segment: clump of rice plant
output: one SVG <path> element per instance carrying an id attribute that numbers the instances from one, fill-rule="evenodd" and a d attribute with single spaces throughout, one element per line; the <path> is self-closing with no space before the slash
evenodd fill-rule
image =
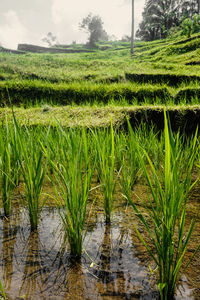
<path id="1" fill-rule="evenodd" d="M 188 195 L 195 183 L 191 184 L 191 173 L 193 166 L 196 153 L 195 147 L 197 138 L 197 131 L 192 144 L 191 151 L 187 163 L 185 161 L 184 169 L 179 163 L 183 161 L 184 153 L 179 146 L 179 138 L 174 139 L 167 120 L 166 113 L 164 113 L 165 129 L 164 135 L 165 143 L 164 161 L 165 159 L 163 178 L 160 178 L 161 171 L 156 169 L 152 161 L 146 151 L 137 146 L 140 163 L 146 178 L 147 183 L 150 189 L 151 195 L 149 202 L 151 209 L 148 210 L 148 214 L 151 220 L 151 225 L 147 222 L 146 218 L 127 194 L 129 201 L 146 230 L 154 247 L 153 252 L 145 241 L 140 232 L 136 229 L 138 236 L 157 265 L 159 274 L 158 286 L 161 299 L 166 300 L 173 299 L 177 282 L 181 273 L 180 270 L 182 266 L 186 251 L 196 220 L 196 218 L 192 221 L 188 230 L 185 229 L 186 207 Z M 187 268 L 196 253 L 200 247 L 198 246 L 196 250 L 191 257 L 188 262 L 184 263 L 182 272 Z M 147 159 L 149 167 L 145 164 Z M 142 151 L 146 157 L 143 156 Z"/>
<path id="2" fill-rule="evenodd" d="M 129 129 L 128 133 L 127 135 L 121 134 L 119 138 L 118 143 L 116 148 L 119 149 L 118 145 L 119 143 L 123 145 L 121 149 L 121 153 L 119 156 L 120 164 L 121 166 L 119 171 L 120 175 L 120 183 L 125 194 L 129 194 L 129 197 L 138 178 L 138 174 L 140 167 L 138 157 L 137 148 L 135 144 L 135 135 L 131 127 L 130 123 L 128 123 Z"/>
<path id="3" fill-rule="evenodd" d="M 17 152 L 15 134 L 13 126 L 12 126 L 8 124 L 7 119 L 6 122 L 5 131 L 3 128 L 0 135 L 0 177 L 1 185 L 2 199 L 4 211 L 5 216 L 9 216 L 11 213 L 11 198 L 15 187 L 18 182 L 19 178 L 19 166 L 17 156 Z"/>
<path id="4" fill-rule="evenodd" d="M 11 196 L 12 196 L 15 185 L 12 179 L 13 172 L 12 165 L 12 160 L 11 156 L 12 156 L 10 145 L 11 144 L 4 144 L 3 150 L 2 148 L 1 150 L 0 171 L 1 181 L 1 185 L 2 199 L 4 211 L 5 216 L 9 216 L 11 213 Z"/>
<path id="5" fill-rule="evenodd" d="M 115 149 L 114 134 L 112 122 L 111 121 L 110 131 L 109 129 L 104 132 L 104 136 L 103 140 L 99 138 L 98 134 L 96 131 L 95 140 L 96 145 L 95 147 L 97 163 L 99 170 L 100 182 L 102 186 L 102 189 L 104 197 L 104 207 L 106 220 L 106 224 L 111 222 L 111 216 L 113 208 L 114 200 L 114 193 L 116 188 L 115 159 Z"/>
<path id="6" fill-rule="evenodd" d="M 31 231 L 34 231 L 38 227 L 40 208 L 40 197 L 45 174 L 46 170 L 46 163 L 43 163 L 43 152 L 38 139 L 35 136 L 35 139 L 33 135 L 28 127 L 25 128 L 25 130 L 19 127 L 15 116 L 13 116 L 14 120 L 14 124 L 17 131 L 18 140 L 19 147 L 18 158 L 21 169 L 21 171 L 24 182 L 26 193 L 26 202 L 28 206 L 29 218 L 31 227 Z"/>
<path id="7" fill-rule="evenodd" d="M 11 150 L 10 145 L 6 142 L 8 141 L 3 140 L 1 135 L 1 139 L 0 143 L 1 145 L 0 158 L 0 170 L 1 186 L 2 200 L 4 212 L 5 216 L 9 216 L 11 212 L 11 196 L 13 192 L 14 188 L 14 183 L 11 178 L 12 178 L 12 173 L 11 154 Z"/>
<path id="8" fill-rule="evenodd" d="M 51 144 L 50 146 L 52 150 L 59 145 L 59 151 L 55 151 L 55 159 L 52 160 L 49 152 L 43 147 L 53 171 L 53 176 L 49 175 L 54 187 L 56 195 L 56 200 L 58 207 L 58 211 L 63 224 L 70 247 L 71 255 L 80 258 L 86 233 L 85 225 L 87 214 L 87 205 L 90 186 L 92 173 L 92 169 L 90 163 L 88 149 L 88 143 L 85 132 L 84 130 L 70 130 L 68 133 L 59 125 L 57 141 L 53 139 L 49 141 Z"/>

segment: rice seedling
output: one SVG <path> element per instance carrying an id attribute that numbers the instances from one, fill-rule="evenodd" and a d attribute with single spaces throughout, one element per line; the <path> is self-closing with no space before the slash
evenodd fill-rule
<path id="1" fill-rule="evenodd" d="M 135 183 L 136 183 L 138 177 L 139 167 L 140 169 L 137 150 L 135 144 L 135 138 L 134 133 L 131 127 L 130 127 L 127 135 L 126 136 L 123 132 L 119 135 L 117 135 L 117 140 L 116 149 L 118 149 L 117 154 L 119 167 L 118 165 L 120 177 L 119 175 L 119 177 L 123 192 L 124 191 L 130 195 Z"/>
<path id="2" fill-rule="evenodd" d="M 113 208 L 114 198 L 114 194 L 116 186 L 115 165 L 115 151 L 114 132 L 112 122 L 111 123 L 110 129 L 105 130 L 104 135 L 104 139 L 99 139 L 99 132 L 95 134 L 94 133 L 95 141 L 95 147 L 97 163 L 99 170 L 100 182 L 102 186 L 102 189 L 104 197 L 104 207 L 105 213 L 106 223 L 110 223 L 111 221 L 111 216 Z"/>
<path id="3" fill-rule="evenodd" d="M 126 150 L 126 136 L 123 130 L 120 134 L 117 130 L 116 132 L 115 137 L 115 146 L 117 150 L 115 154 L 115 165 L 117 172 L 119 172 L 121 168 L 122 164 L 123 157 L 124 153 Z"/>
<path id="4" fill-rule="evenodd" d="M 91 160 L 93 163 L 94 170 L 96 171 L 97 177 L 97 183 L 101 183 L 102 174 L 101 160 L 99 156 L 99 150 L 98 152 L 99 146 L 100 144 L 101 146 L 104 142 L 105 138 L 105 130 L 101 130 L 95 129 L 95 131 L 90 131 L 92 132 L 90 140 L 90 154 Z"/>
<path id="5" fill-rule="evenodd" d="M 46 163 L 43 164 L 43 152 L 38 139 L 33 136 L 27 126 L 24 131 L 19 127 L 16 119 L 13 113 L 14 125 L 17 132 L 17 139 L 19 146 L 18 158 L 21 169 L 21 171 L 23 178 L 26 191 L 26 202 L 28 206 L 29 218 L 31 227 L 31 231 L 34 231 L 38 227 L 40 207 L 41 206 L 45 205 L 40 203 L 40 197 L 45 174 L 46 170 Z"/>
<path id="6" fill-rule="evenodd" d="M 6 120 L 5 129 L 2 128 L 2 130 L 0 136 L 0 175 L 1 183 L 2 199 L 4 211 L 5 216 L 9 216 L 11 212 L 11 198 L 15 187 L 18 182 L 19 176 L 19 166 L 17 156 L 16 141 L 15 137 L 14 128 L 13 126 L 8 124 L 7 119 Z"/>
<path id="7" fill-rule="evenodd" d="M 88 143 L 85 131 L 83 130 L 70 130 L 67 134 L 60 124 L 58 128 L 59 133 L 57 139 L 57 143 L 59 146 L 59 151 L 55 151 L 56 155 L 53 161 L 47 150 L 43 146 L 46 156 L 48 157 L 49 163 L 53 171 L 53 175 L 48 175 L 54 187 L 56 195 L 55 199 L 58 206 L 58 211 L 63 224 L 70 247 L 71 255 L 80 258 L 82 253 L 83 244 L 87 230 L 85 229 L 85 225 L 87 214 L 87 205 L 92 173 L 92 169 L 90 166 L 90 162 L 88 152 Z M 52 139 L 47 142 L 51 143 L 51 147 L 53 150 L 56 145 L 55 140 Z"/>
<path id="8" fill-rule="evenodd" d="M 128 194 L 126 195 L 130 203 L 133 207 L 137 215 L 144 226 L 153 244 L 154 250 L 151 250 L 149 246 L 136 227 L 137 234 L 157 266 L 159 274 L 158 287 L 160 294 L 161 300 L 166 300 L 173 299 L 177 282 L 180 277 L 181 272 L 184 272 L 200 247 L 199 245 L 186 263 L 184 259 L 188 244 L 196 221 L 196 217 L 192 221 L 188 229 L 185 228 L 186 212 L 186 207 L 188 195 L 195 183 L 191 184 L 191 173 L 193 166 L 196 153 L 195 149 L 197 137 L 197 131 L 192 144 L 191 151 L 186 164 L 185 162 L 184 170 L 179 165 L 183 158 L 184 154 L 180 147 L 179 138 L 174 139 L 164 111 L 165 133 L 164 131 L 165 145 L 165 152 L 164 157 L 165 161 L 164 170 L 164 179 L 159 177 L 160 173 L 155 167 L 147 152 L 143 150 L 146 159 L 145 160 L 138 145 L 137 147 L 140 163 L 146 178 L 147 183 L 150 189 L 151 195 L 149 202 L 151 209 L 148 209 L 148 214 L 151 221 L 151 225 L 147 222 L 146 218 L 131 199 Z M 150 172 L 146 164 L 147 159 L 150 168 Z"/>
<path id="9" fill-rule="evenodd" d="M 46 166 L 42 166 L 43 153 L 39 145 L 35 145 L 35 141 L 31 140 L 29 146 L 32 151 L 29 152 L 23 148 L 22 157 L 23 160 L 20 160 L 20 164 L 25 185 L 26 189 L 26 199 L 28 206 L 30 223 L 31 225 L 31 230 L 33 231 L 37 228 L 39 219 L 40 201 L 40 197 L 42 189 L 42 185 L 44 180 Z M 23 140 L 21 140 L 22 144 L 21 143 L 22 147 L 26 147 Z"/>
<path id="10" fill-rule="evenodd" d="M 162 131 L 160 134 L 152 122 L 151 126 L 147 125 L 144 120 L 143 120 L 135 131 L 135 138 L 141 147 L 145 149 L 145 150 L 149 155 L 155 162 L 162 160 L 163 160 L 163 148 L 164 150 L 163 136 Z M 132 129 L 128 121 L 128 126 L 130 134 L 132 135 Z"/>
<path id="11" fill-rule="evenodd" d="M 9 141 L 12 149 L 12 163 L 14 171 L 13 174 L 14 172 L 13 180 L 15 184 L 15 186 L 18 186 L 20 182 L 21 170 L 19 162 L 20 150 L 19 152 L 18 134 L 15 126 L 13 122 L 12 123 L 9 127 L 10 128 L 8 132 L 9 137 Z"/>
<path id="12" fill-rule="evenodd" d="M 0 281 L 0 291 L 2 295 L 2 299 L 6 300 L 7 299 L 6 296 L 3 285 L 2 284 L 1 279 Z"/>
<path id="13" fill-rule="evenodd" d="M 12 156 L 10 144 L 4 144 L 3 149 L 1 148 L 0 174 L 1 178 L 1 183 L 2 199 L 4 211 L 5 216 L 9 216 L 11 213 L 11 197 L 15 186 L 13 181 L 12 178 L 13 173 L 12 164 L 11 160 L 12 160 L 11 156 Z"/>
<path id="14" fill-rule="evenodd" d="M 119 159 L 121 167 L 120 172 L 120 183 L 124 194 L 130 196 L 135 184 L 138 180 L 138 176 L 142 176 L 143 175 L 141 171 L 137 148 L 137 143 L 141 147 L 145 149 L 147 153 L 151 156 L 155 164 L 160 165 L 163 160 L 163 147 L 162 134 L 158 141 L 158 135 L 155 131 L 155 128 L 152 126 L 149 130 L 144 122 L 141 123 L 140 126 L 133 130 L 131 124 L 127 119 L 128 129 L 128 135 L 120 134 L 118 143 L 123 144 L 122 150 L 118 152 Z M 118 144 L 116 149 L 119 149 Z"/>

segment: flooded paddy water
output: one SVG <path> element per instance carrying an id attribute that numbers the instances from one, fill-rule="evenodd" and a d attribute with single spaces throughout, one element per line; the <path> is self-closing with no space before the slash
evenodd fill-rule
<path id="1" fill-rule="evenodd" d="M 85 250 L 79 262 L 69 256 L 69 248 L 58 212 L 57 208 L 50 203 L 43 208 L 41 212 L 38 230 L 31 232 L 28 217 L 28 212 L 23 204 L 17 204 L 13 209 L 12 214 L 9 218 L 1 217 L 0 222 L 0 274 L 8 299 L 47 300 L 80 299 L 141 299 L 146 300 L 159 299 L 156 284 L 156 271 L 151 274 L 150 269 L 155 270 L 155 265 L 135 233 L 135 226 L 144 237 L 145 231 L 135 214 L 133 208 L 128 205 L 118 188 L 115 197 L 115 207 L 111 225 L 106 225 L 103 210 L 103 200 L 100 192 L 97 188 L 90 195 L 89 205 L 96 199 L 87 223 L 87 233 L 84 245 Z M 176 299 L 200 299 L 200 253 L 198 253 L 184 275 L 180 279 L 176 294 Z M 200 188 L 197 184 L 188 203 L 188 225 L 198 210 L 200 197 Z M 141 179 L 135 186 L 133 194 L 134 201 L 143 209 L 147 194 L 147 188 Z M 193 252 L 200 241 L 200 221 L 198 219 L 188 249 L 189 256 Z M 46 183 L 44 189 L 51 193 L 50 184 Z M 14 198 L 18 203 L 19 193 Z"/>

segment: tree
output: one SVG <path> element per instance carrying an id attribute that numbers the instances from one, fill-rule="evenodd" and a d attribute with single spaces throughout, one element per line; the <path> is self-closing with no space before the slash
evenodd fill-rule
<path id="1" fill-rule="evenodd" d="M 142 22 L 139 24 L 139 28 L 136 33 L 136 37 L 143 39 L 141 40 L 149 41 L 154 40 L 160 38 L 160 24 L 157 22 L 155 22 L 154 15 L 154 10 L 152 13 L 153 7 L 153 2 L 151 8 L 150 3 L 148 0 L 145 5 L 144 10 L 142 14 L 143 18 Z"/>
<path id="2" fill-rule="evenodd" d="M 182 23 L 183 30 L 182 34 L 187 35 L 187 36 L 189 39 L 193 30 L 193 23 L 192 19 L 188 18 L 184 20 L 183 25 Z"/>
<path id="3" fill-rule="evenodd" d="M 103 22 L 100 16 L 96 15 L 92 15 L 90 12 L 87 17 L 85 17 L 79 25 L 79 27 L 81 30 L 85 30 L 89 35 L 89 45 L 92 47 L 94 47 L 96 42 L 100 41 L 98 40 L 103 40 L 107 41 L 108 39 L 108 35 L 104 29 L 103 26 Z"/>
<path id="4" fill-rule="evenodd" d="M 121 39 L 122 42 L 131 42 L 131 36 L 127 35 L 123 35 Z"/>
<path id="5" fill-rule="evenodd" d="M 152 40 L 166 37 L 168 31 L 171 27 L 179 24 L 180 15 L 180 10 L 181 0 L 147 0 L 143 14 L 143 20 L 140 24 L 137 32 L 137 36 L 145 40 Z"/>
<path id="6" fill-rule="evenodd" d="M 200 0 L 146 0 L 146 4 L 143 13 L 143 20 L 139 25 L 139 29 L 136 34 L 136 36 L 145 40 L 152 40 L 166 37 L 168 32 L 170 28 L 181 24 L 185 20 L 183 19 L 192 18 L 195 14 L 200 13 Z"/>
<path id="7" fill-rule="evenodd" d="M 190 38 L 191 34 L 194 33 L 200 32 L 200 15 L 196 14 L 191 18 L 187 18 L 183 21 L 182 26 L 183 29 L 182 34 L 187 35 L 188 38 Z"/>
<path id="8" fill-rule="evenodd" d="M 190 18 L 195 14 L 200 13 L 199 8 L 200 10 L 199 3 L 200 5 L 200 0 L 181 0 L 181 13 L 183 18 Z"/>
<path id="9" fill-rule="evenodd" d="M 48 44 L 49 47 L 53 46 L 54 44 L 59 43 L 57 41 L 57 37 L 55 36 L 50 32 L 49 32 L 46 37 L 43 38 L 42 41 Z"/>

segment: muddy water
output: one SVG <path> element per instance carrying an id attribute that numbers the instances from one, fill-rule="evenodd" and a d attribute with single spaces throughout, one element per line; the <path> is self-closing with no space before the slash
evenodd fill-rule
<path id="1" fill-rule="evenodd" d="M 123 201 L 116 205 L 111 226 L 105 224 L 102 209 L 102 204 L 98 206 L 99 201 L 97 201 L 92 215 L 88 224 L 88 230 L 84 246 L 88 250 L 83 255 L 81 261 L 77 262 L 70 257 L 68 245 L 64 238 L 64 231 L 56 208 L 46 206 L 41 213 L 39 227 L 36 232 L 31 233 L 26 209 L 22 207 L 14 208 L 12 216 L 8 219 L 0 218 L 0 274 L 8 299 L 46 300 L 85 299 L 142 299 L 147 300 L 158 299 L 155 274 L 151 275 L 148 266 L 152 269 L 156 268 L 135 234 L 134 225 L 144 235 L 144 230 L 135 216 L 132 208 Z M 176 299 L 200 299 L 200 255 L 197 256 L 186 274 L 182 277 L 178 286 Z M 199 238 L 200 227 L 198 222 L 197 228 L 193 237 L 190 252 L 194 251 L 195 244 Z M 197 202 L 191 202 L 193 213 L 197 206 Z M 140 190 L 139 184 L 136 189 Z"/>

